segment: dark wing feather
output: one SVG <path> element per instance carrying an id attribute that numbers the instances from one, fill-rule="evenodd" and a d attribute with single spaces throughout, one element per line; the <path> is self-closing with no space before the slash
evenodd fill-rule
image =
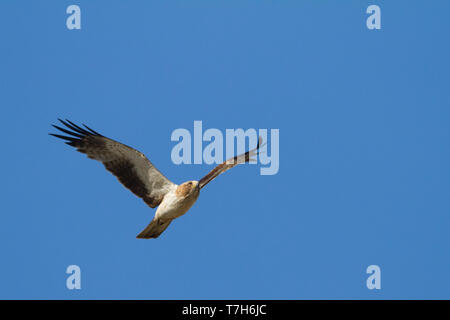
<path id="1" fill-rule="evenodd" d="M 246 163 L 256 159 L 251 158 L 257 155 L 263 139 L 259 137 L 257 145 L 255 149 L 250 150 L 243 154 L 234 157 L 229 159 L 222 163 L 217 166 L 201 179 L 200 178 L 199 185 L 200 189 L 202 188 L 211 181 L 219 175 L 224 172 L 232 168 L 238 164 Z"/>
<path id="2" fill-rule="evenodd" d="M 174 184 L 164 177 L 142 153 L 130 147 L 108 138 L 104 136 L 84 125 L 85 129 L 75 124 L 68 120 L 65 121 L 58 119 L 66 128 L 54 125 L 55 128 L 68 135 L 49 134 L 56 137 L 67 140 L 66 144 L 75 147 L 78 151 L 86 154 L 89 158 L 101 161 L 107 170 L 114 174 L 123 185 L 129 189 L 136 195 L 144 200 L 149 206 L 153 208 L 160 204 L 164 196 Z"/>

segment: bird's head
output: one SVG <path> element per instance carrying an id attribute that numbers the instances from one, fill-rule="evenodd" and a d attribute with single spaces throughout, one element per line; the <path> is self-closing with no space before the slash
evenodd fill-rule
<path id="1" fill-rule="evenodd" d="M 184 198 L 192 196 L 198 196 L 199 192 L 200 192 L 199 183 L 198 181 L 187 181 L 178 186 L 176 190 L 176 195 L 180 197 L 184 197 Z"/>

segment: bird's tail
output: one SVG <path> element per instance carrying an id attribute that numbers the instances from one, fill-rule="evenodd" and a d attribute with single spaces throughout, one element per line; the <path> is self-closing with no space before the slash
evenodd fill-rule
<path id="1" fill-rule="evenodd" d="M 166 229 L 170 224 L 173 220 L 168 220 L 164 222 L 162 222 L 158 219 L 153 219 L 150 223 L 142 232 L 137 235 L 137 238 L 142 238 L 146 239 L 153 238 L 158 238 L 161 233 L 166 230 Z"/>

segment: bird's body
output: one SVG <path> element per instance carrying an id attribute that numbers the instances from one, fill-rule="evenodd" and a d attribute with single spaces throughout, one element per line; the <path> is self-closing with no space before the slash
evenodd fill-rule
<path id="1" fill-rule="evenodd" d="M 148 228 L 142 231 L 138 236 L 138 238 L 143 238 L 151 236 L 158 236 L 161 232 L 165 230 L 172 220 L 177 218 L 185 214 L 189 210 L 199 197 L 200 191 L 199 186 L 197 181 L 190 181 L 177 186 L 173 187 L 164 197 L 161 203 L 158 207 L 154 217 Z"/>
<path id="2" fill-rule="evenodd" d="M 69 130 L 54 125 L 54 127 L 71 136 L 64 136 L 55 134 L 51 135 L 68 141 L 67 144 L 76 148 L 80 152 L 87 154 L 89 158 L 101 161 L 107 170 L 114 174 L 122 184 L 143 200 L 151 208 L 158 206 L 154 217 L 150 223 L 137 237 L 142 238 L 157 238 L 170 224 L 173 220 L 185 214 L 197 200 L 202 188 L 220 174 L 240 163 L 250 162 L 257 154 L 261 140 L 259 140 L 256 148 L 226 161 L 219 165 L 198 181 L 188 181 L 179 185 L 173 183 L 160 173 L 142 153 L 132 148 L 104 136 L 86 126 L 82 128 L 67 120 L 65 121 L 60 120 Z"/>
<path id="3" fill-rule="evenodd" d="M 173 188 L 165 195 L 155 214 L 155 218 L 163 221 L 180 217 L 188 211 L 196 201 L 200 193 L 200 189 L 198 187 L 198 181 L 192 182 L 190 181 Z"/>

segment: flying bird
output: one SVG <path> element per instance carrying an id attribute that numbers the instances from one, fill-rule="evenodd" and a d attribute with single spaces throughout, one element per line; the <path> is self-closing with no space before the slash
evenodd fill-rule
<path id="1" fill-rule="evenodd" d="M 106 169 L 116 176 L 121 183 L 138 197 L 142 198 L 147 205 L 152 208 L 158 207 L 153 218 L 146 228 L 138 234 L 136 238 L 158 238 L 167 228 L 173 220 L 183 215 L 189 210 L 199 197 L 200 190 L 219 175 L 239 164 L 254 161 L 262 142 L 262 137 L 259 138 L 256 148 L 227 160 L 217 166 L 206 175 L 198 181 L 193 180 L 177 185 L 169 180 L 148 160 L 144 154 L 128 146 L 106 137 L 83 124 L 83 128 L 66 119 L 66 121 L 58 119 L 66 128 L 55 125 L 51 125 L 68 136 L 50 133 L 50 135 L 66 140 L 66 144 L 76 148 L 80 152 L 86 154 L 88 158 L 94 159 L 102 162 Z"/>

